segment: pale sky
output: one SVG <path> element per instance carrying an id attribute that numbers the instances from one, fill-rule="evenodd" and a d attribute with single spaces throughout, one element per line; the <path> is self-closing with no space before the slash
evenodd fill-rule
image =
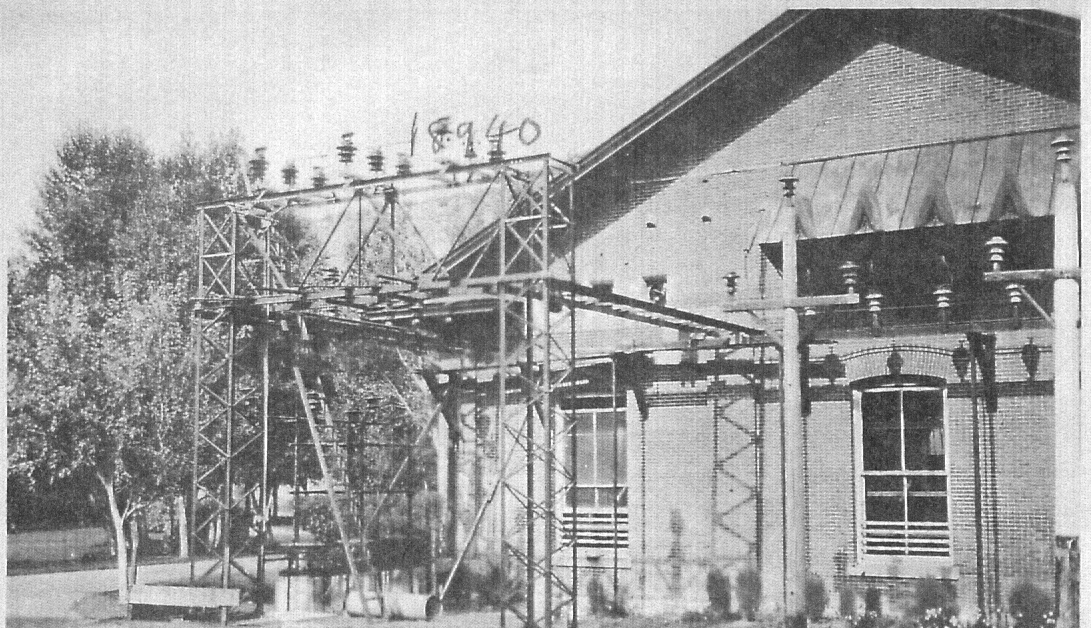
<path id="1" fill-rule="evenodd" d="M 331 165 L 342 132 L 353 131 L 362 151 L 381 144 L 389 155 L 406 149 L 413 114 L 419 112 L 421 126 L 443 114 L 483 129 L 495 113 L 515 124 L 528 115 L 541 125 L 541 139 L 527 150 L 568 158 L 593 148 L 787 8 L 782 0 L 754 3 L 701 0 L 535 0 L 299 2 L 280 1 L 115 0 L 31 3 L 0 0 L 0 137 L 5 166 L 0 182 L 0 235 L 6 242 L 30 224 L 39 183 L 65 133 L 82 126 L 102 130 L 124 129 L 146 139 L 155 151 L 170 151 L 187 134 L 198 141 L 236 129 L 247 147 L 268 146 L 272 181 L 286 160 L 296 161 L 303 181 L 323 154 Z M 1078 14 L 1079 0 L 1018 3 Z"/>

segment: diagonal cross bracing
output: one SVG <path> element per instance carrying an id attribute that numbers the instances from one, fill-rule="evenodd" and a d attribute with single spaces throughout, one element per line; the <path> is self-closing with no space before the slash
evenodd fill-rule
<path id="1" fill-rule="evenodd" d="M 575 543 L 562 539 L 562 509 L 576 517 L 575 505 L 564 504 L 577 479 L 560 461 L 561 443 L 571 439 L 572 425 L 561 409 L 575 365 L 575 311 L 593 311 L 720 340 L 725 345 L 742 344 L 764 336 L 760 329 L 583 286 L 575 282 L 572 170 L 545 155 L 415 174 L 380 177 L 313 189 L 263 194 L 199 206 L 199 290 L 194 301 L 196 363 L 193 496 L 213 508 L 190 526 L 218 555 L 222 587 L 228 587 L 245 545 L 235 543 L 228 534 L 210 535 L 211 529 L 229 530 L 239 509 L 257 509 L 259 523 L 267 512 L 266 459 L 260 473 L 238 474 L 257 449 L 268 450 L 269 331 L 297 318 L 311 325 L 362 335 L 379 342 L 426 351 L 462 351 L 461 342 L 445 334 L 445 321 L 466 320 L 489 331 L 472 345 L 482 354 L 495 356 L 493 367 L 501 382 L 494 395 L 500 456 L 496 490 L 475 516 L 471 538 L 490 503 L 503 539 L 503 573 L 524 583 L 522 601 L 509 600 L 506 610 L 528 627 L 552 628 L 554 622 L 577 623 Z M 457 194 L 481 194 L 468 204 L 451 203 L 460 220 L 441 233 L 428 214 L 430 197 Z M 573 552 L 571 568 L 559 569 L 555 560 L 561 552 Z M 292 240 L 292 229 L 306 228 L 308 240 Z M 249 537 L 264 542 L 264 528 L 259 524 Z M 262 580 L 263 561 L 253 577 Z"/>

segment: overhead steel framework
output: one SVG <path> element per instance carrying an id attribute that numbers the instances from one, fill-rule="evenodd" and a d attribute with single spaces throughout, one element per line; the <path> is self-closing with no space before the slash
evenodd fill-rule
<path id="1" fill-rule="evenodd" d="M 262 583 L 269 502 L 269 438 L 270 342 L 279 336 L 305 345 L 311 337 L 334 329 L 400 348 L 451 358 L 471 349 L 478 367 L 490 361 L 499 381 L 493 400 L 498 418 L 499 475 L 474 520 L 479 523 L 492 503 L 498 507 L 502 541 L 501 566 L 507 579 L 524 583 L 526 590 L 509 596 L 507 608 L 524 626 L 548 628 L 567 615 L 569 624 L 576 624 L 577 573 L 574 546 L 561 535 L 563 509 L 576 521 L 575 500 L 564 500 L 576 479 L 560 458 L 573 426 L 561 408 L 576 362 L 576 310 L 586 310 L 676 329 L 728 346 L 765 342 L 763 330 L 582 286 L 576 282 L 573 169 L 546 154 L 422 172 L 348 180 L 341 184 L 253 195 L 199 206 L 199 291 L 194 305 L 196 362 L 193 501 L 211 504 L 206 513 L 192 507 L 190 531 L 196 548 L 215 553 L 219 560 L 205 576 L 216 574 L 220 587 L 232 587 L 235 574 Z M 312 412 L 317 386 L 294 364 L 294 378 L 311 433 L 334 423 L 327 404 Z M 367 548 L 367 539 L 348 539 L 342 528 L 342 544 L 362 596 L 353 547 Z M 336 519 L 335 471 L 323 467 L 323 478 Z M 258 554 L 257 571 L 245 569 L 237 557 L 251 549 Z M 559 552 L 572 551 L 570 571 L 554 567 Z M 452 558 L 461 559 L 472 541 L 473 531 Z M 317 444 L 320 463 L 326 457 Z"/>

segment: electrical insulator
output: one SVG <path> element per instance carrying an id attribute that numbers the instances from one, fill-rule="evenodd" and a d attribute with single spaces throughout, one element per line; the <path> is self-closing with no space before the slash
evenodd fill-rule
<path id="1" fill-rule="evenodd" d="M 250 177 L 253 182 L 258 182 L 263 181 L 266 171 L 268 163 L 265 155 L 266 147 L 259 147 L 254 150 L 254 156 L 249 162 L 249 171 Z"/>
<path id="2" fill-rule="evenodd" d="M 1027 371 L 1028 375 L 1030 381 L 1034 382 L 1040 359 L 1040 348 L 1034 344 L 1033 338 L 1028 338 L 1027 344 L 1022 347 L 1021 354 L 1022 361 Z"/>
<path id="3" fill-rule="evenodd" d="M 727 289 L 729 295 L 733 296 L 737 293 L 739 275 L 737 272 L 731 271 L 727 275 L 723 276 Z"/>
<path id="4" fill-rule="evenodd" d="M 347 132 L 342 135 L 342 142 L 337 148 L 340 162 L 346 164 L 352 163 L 355 153 L 357 149 L 354 144 L 352 139 L 354 134 L 351 132 Z"/>
<path id="5" fill-rule="evenodd" d="M 399 155 L 399 158 L 396 171 L 398 175 L 409 175 L 412 171 L 412 166 L 409 157 L 403 153 Z"/>
<path id="6" fill-rule="evenodd" d="M 383 172 L 384 166 L 384 156 L 381 149 L 377 148 L 367 156 L 370 171 L 377 173 Z"/>
<path id="7" fill-rule="evenodd" d="M 988 255 L 988 259 L 993 271 L 1001 271 L 1005 259 L 1005 255 L 1008 244 L 1006 240 L 999 236 L 994 236 L 987 241 L 986 244 Z"/>
<path id="8" fill-rule="evenodd" d="M 848 294 L 855 294 L 859 281 L 859 272 L 860 266 L 856 263 L 850 260 L 843 263 L 839 268 L 841 272 L 843 284 Z"/>
<path id="9" fill-rule="evenodd" d="M 1021 328 L 1021 305 L 1023 301 L 1022 286 L 1016 282 L 1006 285 L 1006 289 L 1012 309 L 1013 322 L 1016 329 Z"/>
<path id="10" fill-rule="evenodd" d="M 466 146 L 464 156 L 466 160 L 473 160 L 477 158 L 477 154 L 475 148 L 474 140 L 472 132 L 467 134 Z"/>
<path id="11" fill-rule="evenodd" d="M 954 292 L 949 285 L 944 284 L 936 288 L 933 293 L 940 316 L 942 322 L 946 325 L 949 321 L 949 311 L 951 307 L 951 299 Z"/>
<path id="12" fill-rule="evenodd" d="M 868 311 L 874 314 L 881 313 L 883 296 L 881 292 L 874 291 L 867 294 L 865 298 L 868 305 Z"/>
<path id="13" fill-rule="evenodd" d="M 503 161 L 505 153 L 502 148 L 502 135 L 497 134 L 497 136 L 490 138 L 491 147 L 488 154 L 490 162 L 496 163 Z"/>
<path id="14" fill-rule="evenodd" d="M 289 188 L 295 185 L 298 174 L 298 170 L 294 162 L 290 162 L 281 170 L 284 184 Z"/>
<path id="15" fill-rule="evenodd" d="M 883 294 L 877 291 L 873 291 L 868 293 L 865 297 L 871 318 L 871 325 L 874 333 L 878 334 L 880 327 L 880 315 L 882 308 L 882 304 Z"/>
<path id="16" fill-rule="evenodd" d="M 313 171 L 312 180 L 312 186 L 316 188 L 321 187 L 325 185 L 327 181 L 323 168 L 320 166 L 315 166 Z"/>

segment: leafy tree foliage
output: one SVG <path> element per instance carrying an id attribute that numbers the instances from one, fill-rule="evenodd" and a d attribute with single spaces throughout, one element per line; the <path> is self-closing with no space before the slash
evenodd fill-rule
<path id="1" fill-rule="evenodd" d="M 118 586 L 123 597 L 134 574 L 141 511 L 156 500 L 183 492 L 189 452 L 192 379 L 187 303 L 194 290 L 195 233 L 192 206 L 197 202 L 238 192 L 241 152 L 236 141 L 229 138 L 206 148 L 187 142 L 170 157 L 158 158 L 138 139 L 125 134 L 101 134 L 85 131 L 73 134 L 59 147 L 57 163 L 44 178 L 35 228 L 28 234 L 29 254 L 14 263 L 10 278 L 9 364 L 10 468 L 35 491 L 72 477 L 93 477 L 101 488 L 114 531 L 119 563 Z"/>

